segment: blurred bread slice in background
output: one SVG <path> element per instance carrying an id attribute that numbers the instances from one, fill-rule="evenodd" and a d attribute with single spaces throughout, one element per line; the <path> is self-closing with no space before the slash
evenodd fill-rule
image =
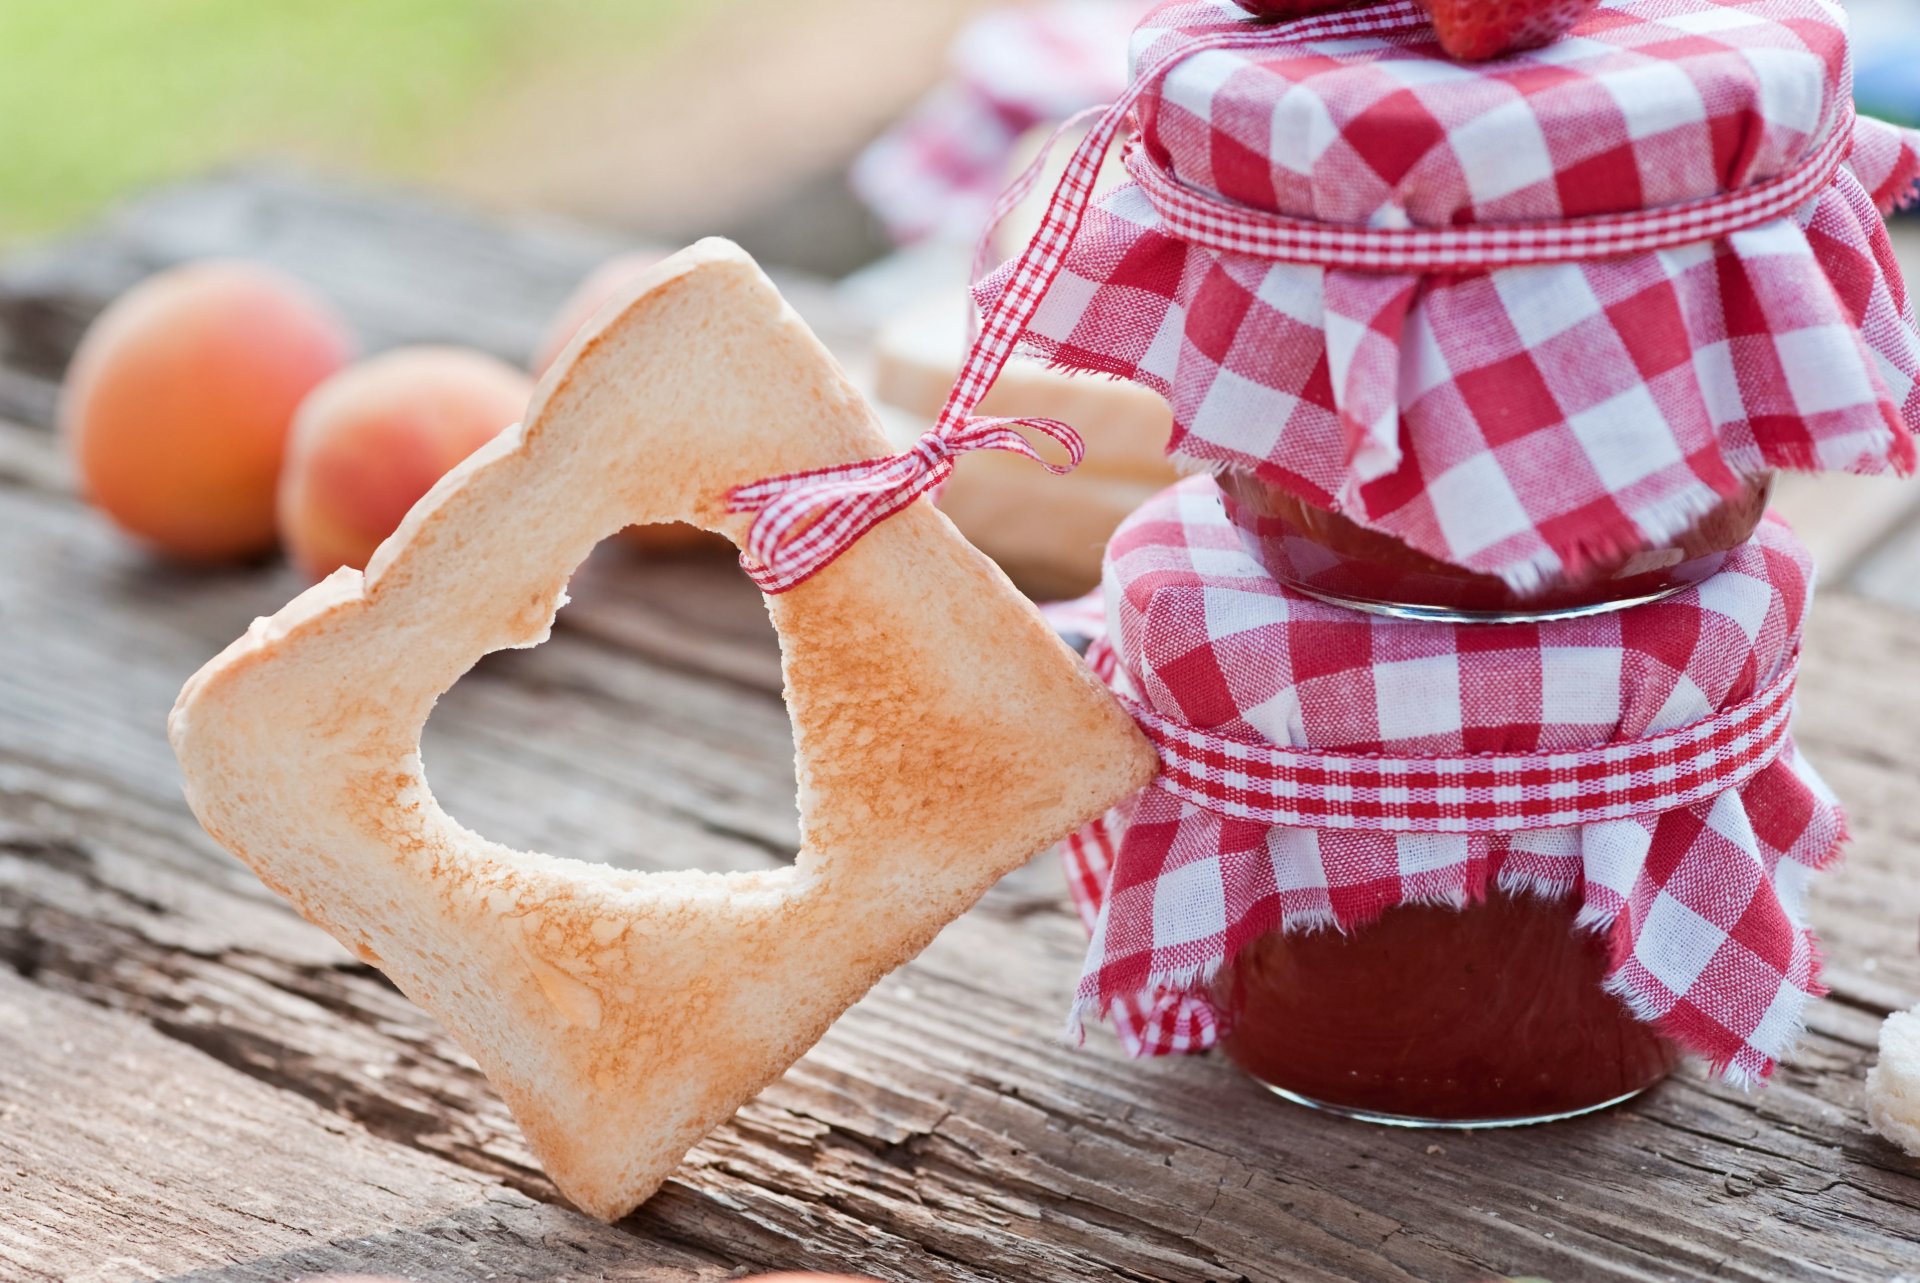
<path id="1" fill-rule="evenodd" d="M 973 544 L 992 558 L 1025 594 L 1039 602 L 1079 597 L 1097 587 L 1105 545 L 1120 522 L 1169 482 L 1097 475 L 1082 469 L 1064 477 L 1054 475 L 1027 458 L 1003 452 L 977 451 L 960 460 L 937 505 Z M 884 405 L 877 409 L 890 438 L 902 449 L 925 431 L 931 420 Z M 1045 455 L 1056 456 L 1057 448 L 1042 438 Z"/>
<path id="2" fill-rule="evenodd" d="M 1169 406 L 1158 394 L 1130 382 L 1054 370 L 1033 359 L 1014 357 L 976 411 L 985 416 L 1033 416 L 1060 419 L 1081 430 L 1088 452 L 1076 475 L 1170 484 L 1176 475 L 1165 455 L 1172 422 Z M 956 292 L 928 294 L 881 327 L 874 342 L 874 391 L 880 402 L 923 420 L 923 432 L 941 412 L 967 352 L 966 300 Z M 1041 448 L 1050 461 L 1064 462 L 1064 454 L 1048 441 Z"/>
<path id="3" fill-rule="evenodd" d="M 1164 456 L 1173 420 L 1160 396 L 1133 383 L 1053 370 L 1037 361 L 1015 356 L 979 407 L 979 415 L 1054 418 L 1078 428 L 1087 446 L 1085 462 L 1071 475 L 1058 477 L 1019 456 L 982 450 L 959 462 L 939 504 L 972 543 L 993 558 L 1025 593 L 1039 601 L 1077 596 L 1097 587 L 1105 544 L 1122 518 L 1179 476 Z M 878 321 L 863 372 L 890 435 L 902 448 L 936 422 L 967 354 L 970 310 L 964 251 L 952 245 L 903 252 L 847 282 L 850 305 Z M 1084 130 L 1063 134 L 1040 181 L 993 235 L 994 259 L 1003 262 L 1018 256 L 1039 225 L 1050 195 Z M 1042 150 L 1054 129 L 1044 126 L 1026 134 L 1012 159 L 1007 179 L 1010 184 Z M 1125 180 L 1117 144 L 1107 158 L 1096 187 L 1101 192 Z M 1050 462 L 1064 462 L 1064 453 L 1053 443 L 1032 433 L 1036 446 Z"/>
<path id="4" fill-rule="evenodd" d="M 1028 459 L 1002 452 L 980 451 L 960 460 L 938 503 L 968 539 L 994 559 L 1026 594 L 1042 601 L 1080 595 L 1097 586 L 1105 544 L 1120 520 L 1178 476 L 1164 455 L 1171 424 L 1170 409 L 1157 394 L 1131 383 L 1062 373 L 1030 359 L 1014 358 L 980 406 L 980 415 L 1048 417 L 1073 425 L 1086 440 L 1086 460 L 1069 476 L 1055 476 Z M 956 291 L 928 295 L 880 329 L 873 350 L 873 393 L 891 436 L 903 447 L 933 424 L 944 405 L 965 355 L 967 332 L 966 300 Z M 1034 434 L 1035 443 L 1050 463 L 1065 461 L 1059 446 Z"/>

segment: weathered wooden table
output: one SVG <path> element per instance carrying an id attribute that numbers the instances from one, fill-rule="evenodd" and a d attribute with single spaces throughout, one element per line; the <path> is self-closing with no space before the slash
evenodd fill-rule
<path id="1" fill-rule="evenodd" d="M 1687 1073 L 1627 1108 L 1552 1129 L 1460 1135 L 1368 1129 L 1280 1105 L 1215 1058 L 1129 1064 L 1102 1034 L 1077 1051 L 1056 1038 L 1084 942 L 1050 860 L 1013 878 L 842 1021 L 820 1047 L 699 1148 L 664 1192 L 624 1224 L 605 1228 L 561 1205 L 487 1085 L 427 1017 L 273 897 L 200 833 L 182 802 L 162 720 L 185 676 L 301 585 L 286 568 L 191 573 L 147 560 L 76 500 L 48 428 L 60 368 L 87 317 L 139 274 L 192 254 L 243 253 L 285 263 L 333 295 L 374 345 L 456 339 L 520 358 L 552 305 L 608 244 L 558 229 L 528 231 L 273 177 L 244 177 L 163 193 L 94 234 L 0 268 L 0 798 L 0 1207 L 0 1280 L 266 1280 L 341 1270 L 437 1280 L 718 1279 L 780 1266 L 851 1270 L 890 1280 L 1479 1280 L 1521 1274 L 1573 1280 L 1920 1278 L 1920 1166 L 1864 1130 L 1859 1088 L 1883 1014 L 1920 998 L 1917 763 L 1920 759 L 1920 619 L 1857 588 L 1913 597 L 1914 536 L 1882 489 L 1823 518 L 1822 539 L 1844 550 L 1812 626 L 1800 738 L 1853 808 L 1857 845 L 1815 896 L 1834 992 L 1772 1087 L 1750 1096 Z M 790 749 L 770 628 L 756 596 L 727 562 L 648 562 L 608 547 L 586 566 L 548 646 L 487 661 L 450 694 L 432 720 L 425 754 L 451 812 L 505 842 L 636 867 L 754 868 L 785 860 L 796 843 Z M 830 296 L 799 290 L 801 308 L 827 318 Z"/>

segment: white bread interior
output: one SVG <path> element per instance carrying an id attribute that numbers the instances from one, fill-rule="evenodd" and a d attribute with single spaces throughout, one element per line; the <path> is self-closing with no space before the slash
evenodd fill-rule
<path id="1" fill-rule="evenodd" d="M 441 480 L 360 573 L 342 569 L 251 629 L 186 684 L 169 724 L 190 804 L 211 835 L 443 1023 L 499 1089 L 557 1187 L 587 1213 L 614 1220 L 651 1196 L 696 1142 L 793 1062 L 879 978 L 911 957 L 1001 876 L 1150 779 L 1155 758 L 1126 716 L 995 567 L 924 501 L 883 523 L 820 575 L 768 604 L 779 635 L 797 752 L 802 849 L 792 867 L 758 874 L 642 873 L 505 848 L 463 828 L 436 804 L 422 771 L 418 739 L 436 700 L 486 652 L 544 641 L 571 572 L 599 540 L 632 523 L 684 520 L 742 541 L 748 518 L 723 511 L 729 488 L 761 477 L 888 452 L 871 410 L 749 257 L 728 243 L 708 240 L 662 263 L 586 328 L 538 385 L 525 419 Z"/>

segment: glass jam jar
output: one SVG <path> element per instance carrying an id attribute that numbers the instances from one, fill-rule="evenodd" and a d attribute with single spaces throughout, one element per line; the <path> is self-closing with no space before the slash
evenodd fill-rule
<path id="1" fill-rule="evenodd" d="M 1252 943 L 1216 976 L 1211 996 L 1224 1021 L 1223 1052 L 1243 1070 L 1288 1100 L 1377 1123 L 1466 1128 L 1554 1121 L 1614 1105 L 1663 1080 L 1679 1062 L 1677 1049 L 1600 985 L 1607 964 L 1602 939 L 1575 926 L 1575 900 L 1494 893 L 1484 902 L 1463 908 L 1411 905 L 1389 909 L 1377 922 L 1353 932 L 1270 933 Z"/>
<path id="2" fill-rule="evenodd" d="M 1771 489 L 1771 476 L 1752 479 L 1667 545 L 1599 561 L 1576 574 L 1551 579 L 1529 593 L 1520 593 L 1497 577 L 1453 566 L 1422 553 L 1390 535 L 1370 530 L 1343 516 L 1311 505 L 1248 473 L 1232 471 L 1217 477 L 1225 509 L 1247 549 L 1276 580 L 1331 603 L 1376 613 L 1453 622 L 1533 622 L 1620 610 L 1669 596 L 1713 574 L 1723 554 L 1750 538 L 1765 513 Z"/>
<path id="3" fill-rule="evenodd" d="M 1604 941 L 1574 925 L 1579 899 L 1498 894 L 1466 907 L 1401 905 L 1354 932 L 1270 933 L 1222 967 L 1211 996 L 1224 1021 L 1223 1052 L 1251 1076 L 1293 1101 L 1390 1124 L 1463 1127 L 1514 1125 L 1569 1117 L 1616 1104 L 1663 1080 L 1679 1061 L 1678 1050 L 1601 986 L 1607 965 Z M 1562 619 L 1629 608 L 1677 593 L 1715 573 L 1727 552 L 1749 539 L 1765 514 L 1772 478 L 1754 478 L 1665 546 L 1611 558 L 1519 594 L 1499 578 L 1446 564 L 1243 472 L 1218 477 L 1224 508 L 1245 546 L 1275 579 L 1338 606 L 1468 627 Z"/>

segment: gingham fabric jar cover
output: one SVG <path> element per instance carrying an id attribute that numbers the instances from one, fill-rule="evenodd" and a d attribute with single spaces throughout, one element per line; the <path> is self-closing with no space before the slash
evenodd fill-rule
<path id="1" fill-rule="evenodd" d="M 1811 586 L 1811 561 L 1784 525 L 1771 518 L 1707 580 L 1667 600 L 1625 612 L 1531 625 L 1454 625 L 1370 616 L 1317 602 L 1275 583 L 1244 550 L 1209 479 L 1196 477 L 1165 492 L 1123 523 L 1110 546 L 1103 589 L 1109 631 L 1094 647 L 1096 669 L 1144 714 L 1243 743 L 1409 759 L 1572 752 L 1648 741 L 1757 704 L 1766 715 L 1763 748 L 1725 791 L 1575 824 L 1449 832 L 1444 819 L 1406 829 L 1268 824 L 1237 807 L 1192 802 L 1170 766 L 1153 786 L 1066 844 L 1070 884 L 1093 936 L 1074 1014 L 1108 1016 L 1136 1055 L 1204 1049 L 1219 1032 L 1205 982 L 1245 946 L 1269 931 L 1358 928 L 1397 903 L 1468 904 L 1495 886 L 1551 896 L 1581 895 L 1579 926 L 1603 933 L 1611 955 L 1607 986 L 1675 1041 L 1740 1081 L 1764 1079 L 1798 1034 L 1802 1006 L 1818 990 L 1818 952 L 1801 913 L 1806 883 L 1838 853 L 1845 825 L 1836 802 L 1784 733 L 1790 686 Z"/>
<path id="2" fill-rule="evenodd" d="M 1824 0 L 1606 0 L 1564 41 L 1508 60 L 1465 67 L 1445 59 L 1416 6 L 1384 3 L 1352 16 L 1371 30 L 1244 48 L 1208 48 L 1181 59 L 1135 103 L 1134 177 L 1088 212 L 1022 339 L 1026 350 L 1065 367 L 1131 378 L 1165 395 L 1175 409 L 1174 458 L 1201 469 L 1241 468 L 1438 558 L 1527 587 L 1609 551 L 1663 544 L 1755 474 L 1779 468 L 1908 472 L 1920 413 L 1920 338 L 1880 214 L 1920 179 L 1920 136 L 1852 115 L 1845 12 Z M 1785 191 L 1792 208 L 1739 231 L 1643 252 L 1526 265 L 1399 268 L 1317 252 L 1245 253 L 1210 242 L 1193 225 L 1222 208 L 1324 231 L 1554 235 Z M 1159 8 L 1135 34 L 1135 65 L 1151 65 L 1187 44 L 1268 29 L 1226 0 L 1198 0 Z M 976 291 L 989 306 L 1008 276 L 1005 268 Z"/>

